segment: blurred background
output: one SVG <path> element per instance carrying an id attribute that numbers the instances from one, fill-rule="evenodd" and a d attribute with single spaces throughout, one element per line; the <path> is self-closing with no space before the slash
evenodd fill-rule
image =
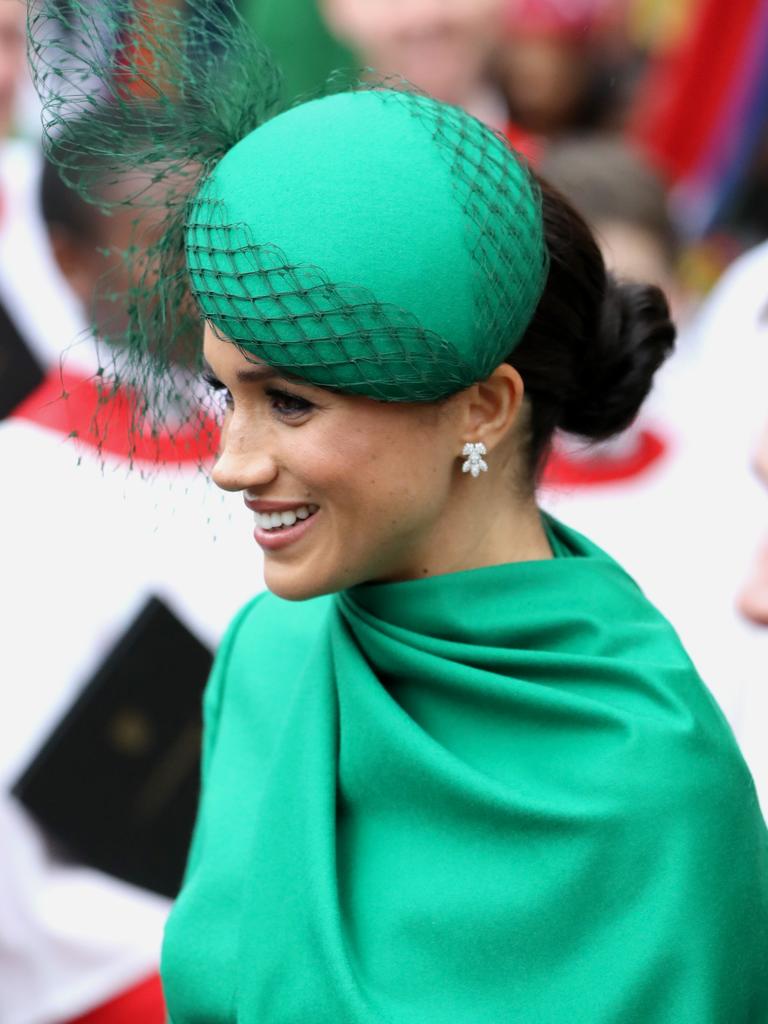
<path id="1" fill-rule="evenodd" d="M 114 252 L 130 235 L 131 224 L 86 207 L 63 187 L 40 153 L 40 112 L 25 63 L 25 3 L 0 0 L 0 459 L 7 489 L 0 529 L 0 604 L 3 626 L 0 736 L 0 1024 L 163 1022 L 157 967 L 163 920 L 180 877 L 196 796 L 200 693 L 215 644 L 235 610 L 263 585 L 258 557 L 232 505 L 210 492 L 196 460 L 144 475 L 119 430 L 107 451 L 87 445 L 99 359 L 87 327 L 100 321 L 91 297 L 101 275 L 115 272 Z M 609 549 L 669 617 L 734 729 L 768 808 L 768 557 L 758 558 L 768 532 L 768 500 L 751 466 L 768 410 L 768 0 L 241 0 L 241 13 L 283 66 L 285 102 L 322 92 L 328 76 L 400 80 L 467 110 L 500 132 L 574 202 L 595 230 L 609 265 L 619 277 L 658 283 L 669 297 L 680 331 L 678 346 L 638 421 L 620 438 L 598 447 L 560 436 L 541 485 L 541 504 Z M 150 21 L 157 6 L 182 6 L 181 0 L 137 0 L 138 15 Z M 76 398 L 61 413 L 61 390 Z"/>

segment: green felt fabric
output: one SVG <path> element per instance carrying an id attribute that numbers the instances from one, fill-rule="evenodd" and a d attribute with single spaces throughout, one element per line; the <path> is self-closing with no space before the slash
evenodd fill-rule
<path id="1" fill-rule="evenodd" d="M 256 357 L 317 384 L 391 400 L 425 400 L 442 397 L 483 378 L 509 355 L 530 321 L 546 280 L 547 264 L 538 194 L 527 172 L 501 140 L 464 113 L 423 97 L 381 89 L 334 95 L 302 105 L 265 123 L 232 148 L 209 176 L 190 208 L 186 252 L 192 287 L 202 311 L 224 336 L 241 343 Z"/>
<path id="2" fill-rule="evenodd" d="M 556 558 L 404 583 L 361 586 L 343 594 L 296 604 L 261 595 L 238 617 L 221 648 L 207 693 L 203 799 L 186 881 L 168 925 L 163 962 L 164 983 L 174 1024 L 498 1024 L 756 1024 L 768 1020 L 767 845 L 753 784 L 729 729 L 670 628 L 618 565 L 579 535 L 553 522 L 549 526 Z"/>

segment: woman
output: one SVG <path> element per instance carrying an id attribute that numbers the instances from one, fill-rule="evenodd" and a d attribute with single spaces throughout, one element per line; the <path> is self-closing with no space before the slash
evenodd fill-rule
<path id="1" fill-rule="evenodd" d="M 502 22 L 503 0 L 409 0 L 402 2 L 395 0 L 320 0 L 318 7 L 330 30 L 356 53 L 361 63 L 378 71 L 402 76 L 434 97 L 464 108 L 481 120 L 502 130 L 507 127 L 508 113 L 503 96 L 492 80 L 490 70 Z"/>
<path id="2" fill-rule="evenodd" d="M 245 494 L 270 591 L 242 610 L 222 644 L 206 695 L 203 794 L 185 885 L 167 928 L 163 972 L 173 1022 L 531 1022 L 749 1022 L 768 1019 L 765 984 L 767 867 L 765 830 L 748 773 L 726 724 L 672 631 L 619 566 L 581 536 L 537 511 L 535 480 L 555 428 L 605 439 L 631 422 L 674 338 L 665 301 L 657 289 L 611 282 L 587 227 L 562 199 L 535 179 L 496 136 L 464 113 L 421 96 L 383 89 L 330 96 L 267 120 L 208 163 L 183 216 L 188 285 L 204 318 L 208 377 L 227 402 L 216 483 Z"/>

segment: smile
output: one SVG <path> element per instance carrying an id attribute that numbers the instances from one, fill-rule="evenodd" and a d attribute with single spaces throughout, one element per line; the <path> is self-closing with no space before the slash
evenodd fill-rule
<path id="1" fill-rule="evenodd" d="M 276 551 L 296 542 L 313 526 L 319 507 L 311 504 L 273 512 L 264 512 L 254 511 L 254 538 L 265 551 Z"/>
<path id="2" fill-rule="evenodd" d="M 277 512 L 254 512 L 254 521 L 257 528 L 264 531 L 280 530 L 293 527 L 299 521 L 305 521 L 317 512 L 319 506 L 313 505 L 304 505 L 296 508 Z"/>

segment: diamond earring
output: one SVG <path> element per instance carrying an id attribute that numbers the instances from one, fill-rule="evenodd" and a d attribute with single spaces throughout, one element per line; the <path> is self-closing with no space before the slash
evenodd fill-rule
<path id="1" fill-rule="evenodd" d="M 488 465 L 482 457 L 488 453 L 486 447 L 482 442 L 476 443 L 469 442 L 464 446 L 462 454 L 467 458 L 462 467 L 463 473 L 471 473 L 473 478 L 479 477 L 480 473 L 488 471 Z"/>

